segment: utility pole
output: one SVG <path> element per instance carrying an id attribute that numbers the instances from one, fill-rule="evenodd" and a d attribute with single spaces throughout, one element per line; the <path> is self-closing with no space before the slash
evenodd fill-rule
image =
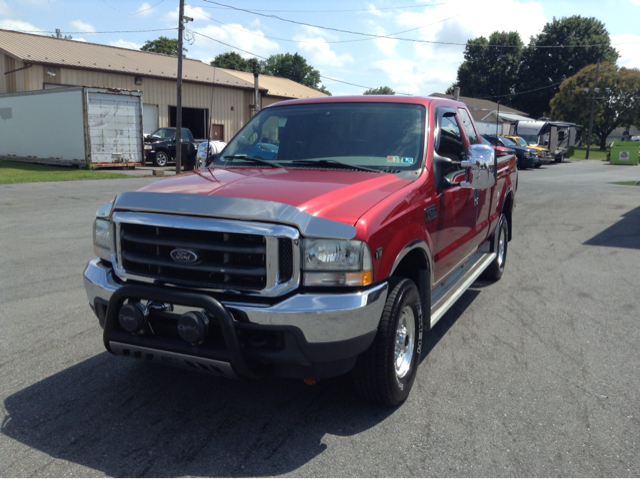
<path id="1" fill-rule="evenodd" d="M 594 118 L 594 114 L 596 95 L 598 91 L 597 85 L 600 62 L 599 58 L 596 67 L 595 78 L 592 99 L 589 128 L 587 139 L 587 148 L 585 156 L 585 159 L 589 159 L 590 148 L 592 135 L 593 126 Z"/>
<path id="2" fill-rule="evenodd" d="M 179 15 L 178 46 L 177 86 L 176 120 L 176 133 L 175 137 L 176 147 L 176 174 L 180 174 L 182 167 L 182 140 L 181 136 L 182 122 L 182 63 L 183 41 L 183 33 L 184 27 L 183 23 L 184 9 L 184 0 L 180 0 Z"/>

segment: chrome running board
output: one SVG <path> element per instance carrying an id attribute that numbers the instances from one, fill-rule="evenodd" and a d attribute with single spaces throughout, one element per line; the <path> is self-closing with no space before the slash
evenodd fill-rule
<path id="1" fill-rule="evenodd" d="M 497 253 L 489 253 L 477 252 L 470 257 L 466 262 L 459 267 L 432 290 L 431 295 L 432 301 L 430 326 L 433 327 L 449 309 L 475 281 L 497 256 Z"/>

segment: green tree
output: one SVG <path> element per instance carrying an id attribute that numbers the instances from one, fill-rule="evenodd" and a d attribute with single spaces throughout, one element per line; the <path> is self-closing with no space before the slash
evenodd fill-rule
<path id="1" fill-rule="evenodd" d="M 305 59 L 297 53 L 293 54 L 288 53 L 272 55 L 262 62 L 262 71 L 267 74 L 283 78 L 286 78 L 330 95 L 330 94 L 321 83 L 320 72 L 307 63 Z"/>
<path id="2" fill-rule="evenodd" d="M 239 71 L 258 73 L 262 73 L 262 66 L 260 61 L 255 58 L 246 59 L 235 52 L 227 52 L 216 56 L 210 63 L 212 66 Z"/>
<path id="3" fill-rule="evenodd" d="M 396 93 L 393 89 L 387 86 L 381 86 L 383 87 L 373 88 L 368 89 L 362 94 L 367 95 L 395 95 Z"/>
<path id="4" fill-rule="evenodd" d="M 606 62 L 601 64 L 598 79 L 598 85 L 599 91 L 596 95 L 594 114 L 593 133 L 598 137 L 601 149 L 606 148 L 606 139 L 615 128 L 632 124 L 637 124 L 640 120 L 640 70 L 636 69 L 618 68 L 614 64 Z M 557 93 L 550 102 L 552 118 L 581 124 L 586 132 L 589 124 L 592 101 L 596 65 L 589 65 L 562 83 Z M 586 87 L 590 88 L 588 96 L 583 92 Z"/>
<path id="5" fill-rule="evenodd" d="M 150 52 L 165 54 L 165 55 L 178 56 L 178 39 L 171 39 L 167 37 L 161 36 L 158 39 L 146 41 L 144 45 L 139 50 Z M 183 46 L 183 56 L 185 56 L 184 53 L 188 51 Z"/>
<path id="6" fill-rule="evenodd" d="M 453 86 L 460 86 L 461 94 L 468 97 L 487 98 L 496 101 L 500 98 L 500 102 L 510 105 L 512 102 L 507 95 L 514 92 L 517 88 L 518 71 L 524 44 L 517 32 L 501 32 L 495 31 L 488 38 L 482 37 L 468 40 L 465 49 L 463 62 L 458 69 L 456 82 L 447 91 L 453 93 Z"/>
<path id="7" fill-rule="evenodd" d="M 619 55 L 611 45 L 609 35 L 603 23 L 593 17 L 587 18 L 576 15 L 547 23 L 541 33 L 531 38 L 529 44 L 522 53 L 522 61 L 516 90 L 524 93 L 514 97 L 514 106 L 535 118 L 545 116 L 549 111 L 549 102 L 559 90 L 559 85 L 554 85 L 572 76 L 588 65 L 595 64 L 598 59 L 615 63 Z M 575 46 L 572 48 L 556 48 L 560 46 Z M 597 45 L 588 48 L 584 45 Z"/>

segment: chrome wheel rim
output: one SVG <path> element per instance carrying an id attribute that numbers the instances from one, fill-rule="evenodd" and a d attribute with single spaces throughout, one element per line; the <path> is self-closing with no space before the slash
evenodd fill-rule
<path id="1" fill-rule="evenodd" d="M 411 366 L 414 352 L 415 334 L 415 316 L 412 308 L 408 305 L 403 308 L 398 321 L 396 333 L 394 361 L 396 374 L 398 378 L 403 378 L 409 373 Z"/>
<path id="2" fill-rule="evenodd" d="M 159 166 L 164 166 L 166 165 L 168 160 L 166 154 L 162 153 L 158 153 L 156 156 L 156 162 L 158 165 Z"/>
<path id="3" fill-rule="evenodd" d="M 501 224 L 500 233 L 498 247 L 498 263 L 500 270 L 503 270 L 506 252 L 506 241 L 505 228 Z"/>

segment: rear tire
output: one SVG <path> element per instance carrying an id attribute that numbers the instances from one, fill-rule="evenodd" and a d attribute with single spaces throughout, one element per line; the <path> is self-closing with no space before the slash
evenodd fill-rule
<path id="1" fill-rule="evenodd" d="M 507 258 L 508 242 L 508 222 L 507 217 L 503 214 L 501 214 L 497 229 L 494 235 L 497 242 L 496 248 L 497 256 L 487 269 L 482 273 L 482 278 L 491 281 L 496 281 L 500 279 L 503 273 Z"/>
<path id="2" fill-rule="evenodd" d="M 408 396 L 415 379 L 422 349 L 423 320 L 422 307 L 418 290 L 414 282 L 410 279 L 398 278 L 391 278 L 389 286 L 390 292 L 386 301 L 375 339 L 369 349 L 360 355 L 354 369 L 354 380 L 357 393 L 365 400 L 385 406 L 394 406 L 404 401 Z"/>
<path id="3" fill-rule="evenodd" d="M 555 158 L 555 162 L 558 163 L 563 163 L 564 161 L 564 154 L 559 155 L 561 156 Z"/>

